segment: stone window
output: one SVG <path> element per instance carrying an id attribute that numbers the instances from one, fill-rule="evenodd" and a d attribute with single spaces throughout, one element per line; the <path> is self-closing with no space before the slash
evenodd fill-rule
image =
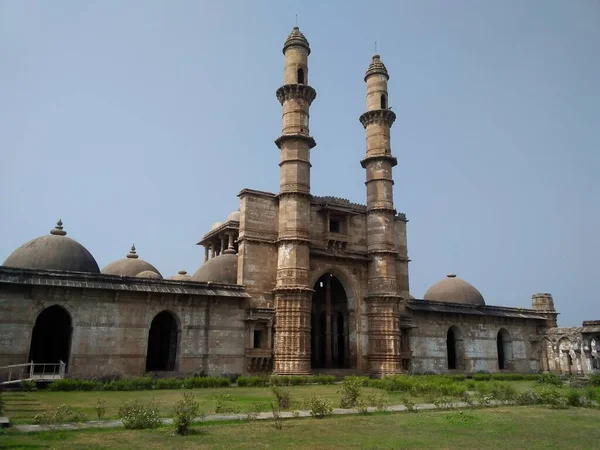
<path id="1" fill-rule="evenodd" d="M 382 93 L 381 98 L 381 109 L 387 109 L 387 99 L 384 93 L 383 95 Z"/>
<path id="2" fill-rule="evenodd" d="M 340 233 L 341 231 L 341 227 L 340 220 L 336 219 L 330 219 L 329 224 L 329 231 L 335 233 Z"/>
<path id="3" fill-rule="evenodd" d="M 263 334 L 262 330 L 259 330 L 255 329 L 254 331 L 253 348 L 258 349 L 262 348 L 262 334 Z"/>

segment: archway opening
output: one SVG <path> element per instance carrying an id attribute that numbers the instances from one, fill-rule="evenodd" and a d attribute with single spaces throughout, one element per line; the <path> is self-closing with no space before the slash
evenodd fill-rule
<path id="1" fill-rule="evenodd" d="M 163 311 L 156 315 L 151 324 L 148 340 L 148 346 L 146 362 L 146 371 L 175 371 L 178 341 L 178 329 L 177 322 L 173 314 L 167 311 Z"/>
<path id="2" fill-rule="evenodd" d="M 47 308 L 40 312 L 37 318 L 33 329 L 29 355 L 29 360 L 35 363 L 58 364 L 62 361 L 63 363 L 67 364 L 69 359 L 70 353 L 72 330 L 71 318 L 66 310 L 60 306 L 55 305 Z M 40 366 L 39 371 L 43 370 Z"/>
<path id="3" fill-rule="evenodd" d="M 456 339 L 456 335 L 453 329 L 454 328 L 450 328 L 447 333 L 447 338 L 446 342 L 447 350 L 447 365 L 449 370 L 455 370 L 457 367 L 457 356 Z"/>
<path id="4" fill-rule="evenodd" d="M 498 369 L 501 370 L 506 370 L 511 368 L 512 354 L 512 343 L 510 335 L 506 329 L 500 329 L 497 335 L 497 347 Z"/>
<path id="5" fill-rule="evenodd" d="M 387 109 L 387 99 L 384 93 L 383 95 L 382 93 L 381 98 L 381 109 Z"/>
<path id="6" fill-rule="evenodd" d="M 298 68 L 297 71 L 297 83 L 300 84 L 305 84 L 304 72 L 303 68 Z"/>
<path id="7" fill-rule="evenodd" d="M 342 283 L 333 275 L 328 273 L 319 278 L 314 287 L 314 291 L 311 314 L 311 365 L 312 369 L 329 368 L 346 368 L 350 366 L 349 354 L 348 299 Z"/>

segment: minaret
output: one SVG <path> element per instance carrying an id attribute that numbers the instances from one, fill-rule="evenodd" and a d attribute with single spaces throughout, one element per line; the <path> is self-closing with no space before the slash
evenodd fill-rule
<path id="1" fill-rule="evenodd" d="M 366 170 L 367 204 L 367 237 L 369 261 L 368 268 L 368 292 L 366 297 L 369 335 L 369 372 L 380 375 L 400 372 L 400 353 L 399 302 L 401 298 L 398 294 L 396 279 L 396 262 L 397 254 L 394 225 L 396 213 L 393 201 L 393 186 L 392 169 L 398 162 L 391 154 L 390 141 L 390 129 L 396 117 L 388 105 L 387 83 L 389 76 L 386 68 L 378 55 L 374 55 L 365 76 L 367 88 L 367 112 L 361 115 L 360 120 L 366 131 L 366 156 L 360 163 Z"/>
<path id="2" fill-rule="evenodd" d="M 278 255 L 276 286 L 274 290 L 276 312 L 274 373 L 279 374 L 310 374 L 311 347 L 310 342 L 311 306 L 313 291 L 309 285 L 309 233 L 310 199 L 310 149 L 317 145 L 309 133 L 309 108 L 316 95 L 315 90 L 308 85 L 308 57 L 310 53 L 309 43 L 296 26 L 286 40 L 283 50 L 285 56 L 284 83 L 275 93 L 283 108 L 283 125 L 282 134 L 275 142 L 281 151 L 279 204 Z"/>

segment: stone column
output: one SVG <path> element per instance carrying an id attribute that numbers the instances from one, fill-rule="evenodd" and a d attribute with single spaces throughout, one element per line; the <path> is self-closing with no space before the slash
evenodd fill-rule
<path id="1" fill-rule="evenodd" d="M 206 263 L 208 261 L 209 257 L 209 251 L 210 245 L 208 244 L 206 244 L 204 248 L 205 249 L 204 262 Z"/>
<path id="2" fill-rule="evenodd" d="M 220 249 L 219 254 L 222 255 L 226 249 L 227 248 L 226 245 L 225 240 L 226 242 L 226 236 L 222 235 L 219 237 L 220 241 Z"/>
<path id="3" fill-rule="evenodd" d="M 227 249 L 223 252 L 226 254 L 235 254 L 234 239 L 234 234 L 233 232 L 229 232 L 228 234 L 227 232 L 228 238 L 228 244 Z"/>
<path id="4" fill-rule="evenodd" d="M 214 242 L 212 242 L 210 243 L 211 253 L 211 259 L 215 257 L 216 255 L 216 246 Z"/>
<path id="5" fill-rule="evenodd" d="M 325 347 L 325 367 L 332 367 L 332 333 L 331 318 L 332 314 L 331 295 L 331 281 L 329 275 L 325 279 Z"/>
<path id="6" fill-rule="evenodd" d="M 309 285 L 309 232 L 310 200 L 310 149 L 317 145 L 309 133 L 309 108 L 316 95 L 315 90 L 308 85 L 308 57 L 310 50 L 308 42 L 296 26 L 285 42 L 283 50 L 285 56 L 284 83 L 277 91 L 276 95 L 282 106 L 283 112 L 282 134 L 275 142 L 280 150 L 280 173 L 278 245 L 278 263 L 274 293 L 276 308 L 276 336 L 274 372 L 278 374 L 310 374 L 311 346 L 311 306 L 313 291 Z"/>

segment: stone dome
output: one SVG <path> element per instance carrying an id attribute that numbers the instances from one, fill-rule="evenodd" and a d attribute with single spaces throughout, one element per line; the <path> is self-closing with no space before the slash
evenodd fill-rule
<path id="1" fill-rule="evenodd" d="M 130 251 L 125 258 L 112 262 L 103 268 L 101 272 L 104 274 L 125 276 L 134 277 L 143 272 L 150 271 L 156 273 L 162 280 L 162 276 L 158 270 L 151 264 L 139 258 L 136 252 L 135 246 L 132 246 Z"/>
<path id="2" fill-rule="evenodd" d="M 38 237 L 27 242 L 10 254 L 2 266 L 29 269 L 39 269 L 100 273 L 99 266 L 90 252 L 83 246 L 73 239 L 66 237 L 67 232 L 63 230 L 62 221 L 59 220 L 56 227 L 50 231 L 49 235 Z"/>
<path id="3" fill-rule="evenodd" d="M 218 221 L 212 224 L 214 225 L 211 226 L 211 230 L 213 230 L 219 227 L 224 223 Z"/>
<path id="4" fill-rule="evenodd" d="M 135 276 L 141 278 L 156 279 L 163 279 L 161 275 L 151 270 L 148 270 L 140 272 Z"/>
<path id="5" fill-rule="evenodd" d="M 239 222 L 240 220 L 240 211 L 238 210 L 234 210 L 236 211 L 232 211 L 227 217 L 227 221 L 232 221 Z"/>
<path id="6" fill-rule="evenodd" d="M 309 55 L 311 51 L 310 48 L 309 43 L 303 34 L 296 25 L 288 36 L 284 44 L 283 49 L 284 54 L 289 47 L 294 46 L 298 46 L 302 47 L 306 49 Z"/>
<path id="7" fill-rule="evenodd" d="M 168 278 L 169 280 L 184 281 L 191 281 L 192 279 L 192 277 L 186 274 L 188 273 L 184 270 L 180 270 L 177 274 Z"/>
<path id="8" fill-rule="evenodd" d="M 372 57 L 372 60 L 366 72 L 365 78 L 365 82 L 369 76 L 376 74 L 380 74 L 385 76 L 389 81 L 389 75 L 387 70 L 380 58 L 380 55 L 376 54 Z"/>
<path id="9" fill-rule="evenodd" d="M 486 304 L 482 295 L 474 286 L 450 273 L 447 277 L 430 287 L 424 295 L 425 300 L 464 304 L 469 305 L 482 306 Z"/>
<path id="10" fill-rule="evenodd" d="M 229 284 L 237 284 L 237 277 L 238 257 L 234 254 L 223 254 L 210 259 L 204 263 L 195 273 L 192 277 L 192 281 L 203 282 L 211 282 Z"/>

